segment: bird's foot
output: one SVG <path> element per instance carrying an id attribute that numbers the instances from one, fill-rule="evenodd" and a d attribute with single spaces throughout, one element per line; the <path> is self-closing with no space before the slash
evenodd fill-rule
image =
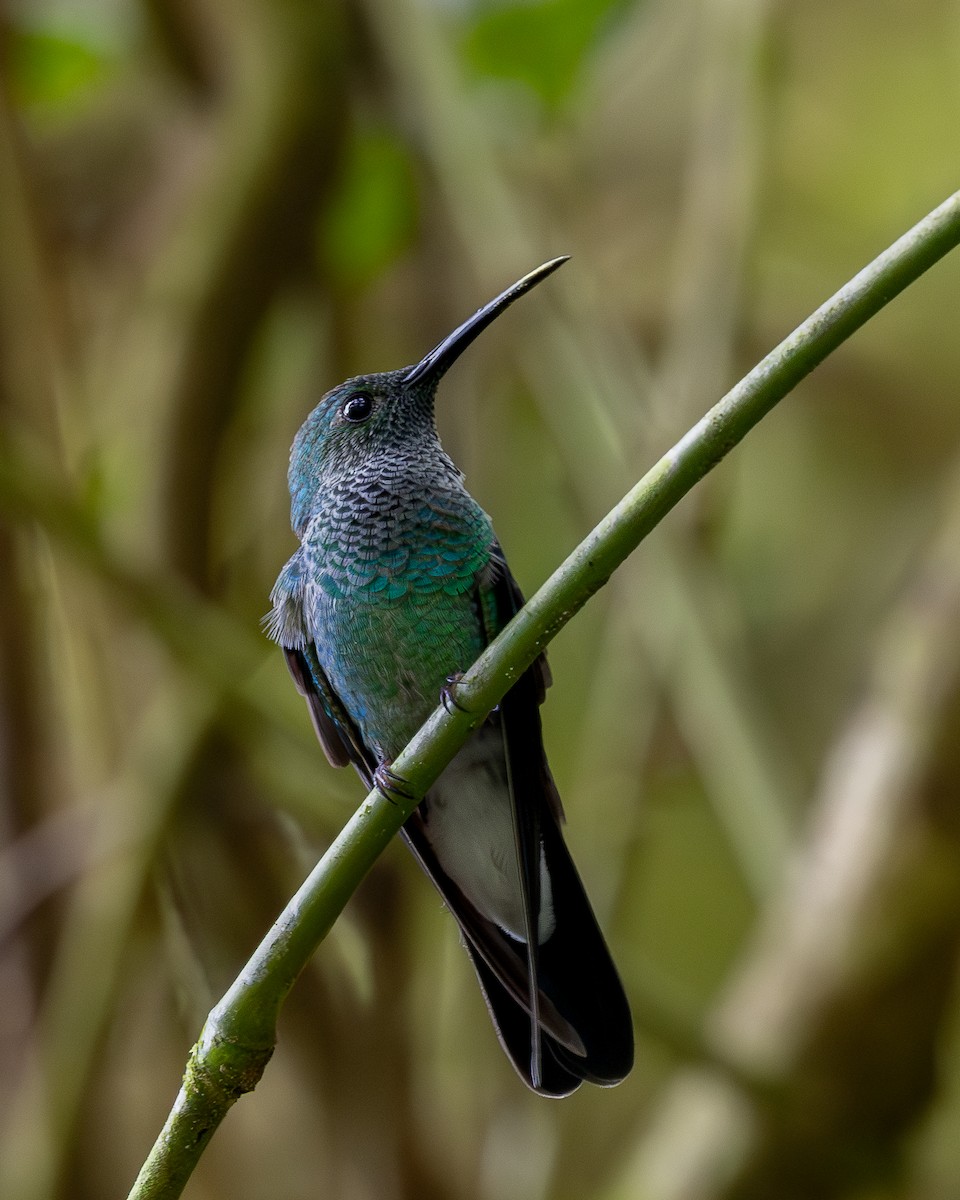
<path id="1" fill-rule="evenodd" d="M 463 672 L 457 672 L 446 677 L 446 684 L 441 688 L 440 695 L 441 703 L 447 713 L 452 714 L 456 710 L 465 713 L 470 712 L 464 705 L 460 704 L 456 697 L 456 688 L 463 678 Z"/>
<path id="2" fill-rule="evenodd" d="M 393 771 L 389 760 L 382 760 L 375 769 L 373 775 L 373 781 L 374 785 L 389 803 L 397 805 L 397 797 L 403 800 L 410 800 L 414 798 L 413 794 L 407 790 L 407 781 Z"/>

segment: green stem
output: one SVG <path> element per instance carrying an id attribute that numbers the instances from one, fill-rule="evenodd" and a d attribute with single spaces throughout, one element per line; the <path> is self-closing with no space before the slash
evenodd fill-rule
<path id="1" fill-rule="evenodd" d="M 130 1200 L 170 1200 L 179 1196 L 199 1156 L 231 1104 L 258 1081 L 275 1044 L 277 1014 L 290 987 L 371 866 L 480 719 L 496 705 L 513 682 L 676 503 L 806 375 L 849 336 L 960 241 L 960 191 L 948 199 L 841 289 L 759 364 L 668 452 L 582 542 L 469 670 L 458 688 L 458 699 L 470 712 L 436 710 L 392 767 L 408 782 L 411 799 L 398 805 L 371 791 L 280 917 L 233 985 L 210 1015 L 191 1058 L 178 1100 L 130 1195 Z"/>

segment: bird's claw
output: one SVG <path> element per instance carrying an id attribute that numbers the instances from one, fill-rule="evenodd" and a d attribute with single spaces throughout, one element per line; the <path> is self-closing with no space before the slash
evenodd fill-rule
<path id="1" fill-rule="evenodd" d="M 407 782 L 392 770 L 390 764 L 385 760 L 379 763 L 373 774 L 373 782 L 375 786 L 389 803 L 396 805 L 396 796 L 404 800 L 411 800 L 415 797 L 407 789 Z"/>
<path id="2" fill-rule="evenodd" d="M 440 695 L 441 704 L 447 713 L 452 715 L 455 709 L 466 714 L 469 710 L 456 699 L 456 690 L 457 686 L 463 678 L 463 672 L 458 672 L 447 676 L 445 685 L 441 688 Z"/>

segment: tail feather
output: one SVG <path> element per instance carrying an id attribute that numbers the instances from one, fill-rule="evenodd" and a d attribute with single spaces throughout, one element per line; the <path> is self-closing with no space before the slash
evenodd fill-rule
<path id="1" fill-rule="evenodd" d="M 405 839 L 459 923 L 499 1039 L 519 1075 L 533 1090 L 548 1096 L 568 1096 L 583 1080 L 608 1087 L 622 1081 L 633 1064 L 633 1031 L 629 1007 L 619 977 L 555 818 L 542 814 L 542 844 L 552 885 L 554 916 L 554 931 L 539 946 L 535 957 L 536 983 L 531 982 L 527 948 L 480 914 L 443 870 L 431 848 L 421 816 L 415 813 L 404 828 Z M 532 1034 L 531 1009 L 539 1009 L 538 1038 Z M 538 1004 L 529 1002 L 535 988 Z"/>

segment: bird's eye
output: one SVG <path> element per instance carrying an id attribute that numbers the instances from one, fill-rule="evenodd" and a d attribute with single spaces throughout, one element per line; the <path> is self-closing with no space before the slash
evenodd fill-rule
<path id="1" fill-rule="evenodd" d="M 343 404 L 341 410 L 341 415 L 347 422 L 357 424 L 362 423 L 368 419 L 371 414 L 373 406 L 372 396 L 364 392 L 355 392 L 350 395 Z"/>

